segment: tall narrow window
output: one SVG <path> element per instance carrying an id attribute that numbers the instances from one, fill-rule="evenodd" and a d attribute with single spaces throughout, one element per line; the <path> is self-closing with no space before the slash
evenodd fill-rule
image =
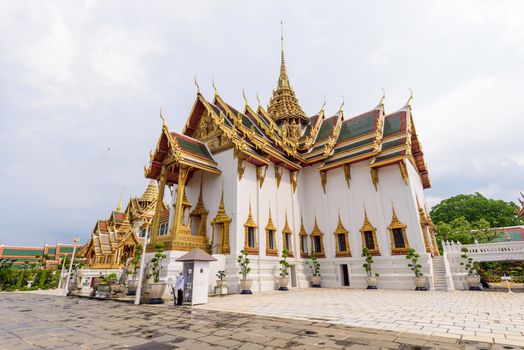
<path id="1" fill-rule="evenodd" d="M 406 235 L 406 225 L 402 224 L 399 220 L 397 216 L 394 207 L 392 210 L 392 219 L 391 223 L 388 227 L 390 234 L 391 246 L 391 250 L 393 255 L 402 255 L 407 254 L 409 247 Z"/>
<path id="2" fill-rule="evenodd" d="M 250 248 L 254 248 L 256 247 L 255 234 L 255 228 L 251 227 L 248 227 L 248 247 Z"/>
<path id="3" fill-rule="evenodd" d="M 325 256 L 324 248 L 323 243 L 323 233 L 318 226 L 316 216 L 314 225 L 313 230 L 311 233 L 312 247 L 312 251 L 318 259 L 319 258 L 324 258 Z"/>
<path id="4" fill-rule="evenodd" d="M 339 211 L 337 226 L 334 233 L 336 239 L 335 242 L 336 257 L 346 257 L 351 256 L 351 253 L 349 245 L 348 236 L 348 232 L 345 228 L 342 222 L 341 217 Z"/>
<path id="5" fill-rule="evenodd" d="M 364 234 L 365 246 L 370 250 L 375 250 L 375 245 L 373 237 L 373 232 L 371 231 L 365 231 Z"/>
<path id="6" fill-rule="evenodd" d="M 299 234 L 300 240 L 300 255 L 302 258 L 306 258 L 309 256 L 308 253 L 309 249 L 308 248 L 308 239 L 307 237 L 308 235 L 303 223 L 303 219 L 301 217 L 301 226 Z"/>
<path id="7" fill-rule="evenodd" d="M 376 233 L 376 229 L 370 222 L 367 215 L 367 212 L 365 211 L 364 223 L 361 229 L 360 229 L 363 247 L 368 248 L 371 255 L 380 255 L 380 252 L 377 240 Z"/>
<path id="8" fill-rule="evenodd" d="M 274 250 L 276 249 L 275 244 L 275 231 L 273 230 L 269 230 L 268 233 L 268 249 L 270 250 Z"/>
<path id="9" fill-rule="evenodd" d="M 292 232 L 288 224 L 287 211 L 285 217 L 285 222 L 284 227 L 282 231 L 283 243 L 283 248 L 287 249 L 288 251 L 288 255 L 289 257 L 293 257 L 292 236 Z"/>
<path id="10" fill-rule="evenodd" d="M 256 235 L 256 230 L 257 226 L 252 216 L 251 203 L 249 206 L 249 212 L 248 217 L 244 225 L 245 229 L 245 239 L 244 248 L 248 254 L 254 255 L 258 255 L 258 245 Z"/>
<path id="11" fill-rule="evenodd" d="M 266 232 L 266 256 L 278 256 L 278 251 L 276 243 L 276 227 L 273 222 L 272 219 L 271 209 L 269 207 L 269 216 L 268 221 L 265 228 Z"/>

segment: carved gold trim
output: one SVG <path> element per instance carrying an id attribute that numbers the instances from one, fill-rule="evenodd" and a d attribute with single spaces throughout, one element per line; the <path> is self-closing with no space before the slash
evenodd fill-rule
<path id="1" fill-rule="evenodd" d="M 402 160 L 398 162 L 399 169 L 403 180 L 406 185 L 408 184 L 408 177 L 409 177 L 406 165 L 404 162 L 404 160 Z"/>
<path id="2" fill-rule="evenodd" d="M 238 155 L 237 172 L 239 180 L 239 182 L 242 178 L 246 168 L 247 162 L 245 159 L 241 159 L 240 156 L 241 155 Z"/>
<path id="3" fill-rule="evenodd" d="M 291 171 L 289 172 L 290 176 L 290 181 L 292 185 L 293 191 L 294 194 L 296 191 L 298 180 L 298 171 Z"/>
<path id="4" fill-rule="evenodd" d="M 366 248 L 365 241 L 365 237 L 364 233 L 370 231 L 372 232 L 372 236 L 374 243 L 375 249 L 369 249 L 370 254 L 373 255 L 377 256 L 381 255 L 380 252 L 376 235 L 376 229 L 370 222 L 368 218 L 366 210 L 364 210 L 365 214 L 363 225 L 360 230 L 362 242 L 362 246 Z"/>
<path id="5" fill-rule="evenodd" d="M 351 173 L 351 171 L 350 164 L 347 164 L 343 166 L 344 173 L 346 182 L 349 190 L 350 187 Z"/>
<path id="6" fill-rule="evenodd" d="M 257 180 L 259 184 L 260 188 L 262 188 L 266 174 L 268 166 L 265 166 L 263 171 L 262 172 L 262 167 L 257 167 L 256 170 Z"/>
<path id="7" fill-rule="evenodd" d="M 258 255 L 258 250 L 257 227 L 258 227 L 252 216 L 251 202 L 250 204 L 249 202 L 249 208 L 248 217 L 244 225 L 245 231 L 245 237 L 244 248 L 248 254 L 254 255 Z M 254 242 L 255 246 L 253 247 L 248 246 L 248 233 L 250 228 L 252 228 L 254 233 Z"/>
<path id="8" fill-rule="evenodd" d="M 334 233 L 335 239 L 335 248 L 336 252 L 335 256 L 338 257 L 347 257 L 351 256 L 351 252 L 349 242 L 349 236 L 348 238 L 349 231 L 345 229 L 341 220 L 340 212 L 339 210 L 338 217 L 338 221 L 337 226 Z M 339 234 L 340 235 L 344 235 L 345 239 L 345 248 L 344 250 L 340 250 L 338 239 Z"/>
<path id="9" fill-rule="evenodd" d="M 292 231 L 289 226 L 287 212 L 286 210 L 285 217 L 285 222 L 283 230 L 282 228 L 283 244 L 283 249 L 287 247 L 285 247 L 286 239 L 286 235 L 289 235 L 289 241 L 290 245 L 288 248 L 288 255 L 289 257 L 293 257 L 293 242 Z"/>
<path id="10" fill-rule="evenodd" d="M 321 171 L 320 170 L 320 175 L 321 183 L 323 190 L 324 193 L 326 194 L 327 175 L 327 172 Z"/>
<path id="11" fill-rule="evenodd" d="M 278 256 L 278 251 L 276 239 L 276 235 L 277 229 L 273 222 L 272 217 L 271 208 L 269 208 L 269 218 L 265 228 L 266 234 L 266 256 Z M 269 249 L 269 244 L 270 238 L 269 233 L 271 230 L 273 233 L 273 245 L 274 249 Z"/>
<path id="12" fill-rule="evenodd" d="M 376 168 L 372 168 L 370 169 L 371 179 L 373 184 L 376 191 L 378 190 L 379 177 L 378 176 L 378 169 Z"/>
<path id="13" fill-rule="evenodd" d="M 397 216 L 394 207 L 392 207 L 392 220 L 388 228 L 390 235 L 391 245 L 391 249 L 392 255 L 402 255 L 406 254 L 409 248 L 409 244 L 406 233 L 406 225 L 401 222 L 400 221 Z M 394 238 L 393 229 L 401 229 L 405 245 L 405 247 L 396 247 Z"/>
<path id="14" fill-rule="evenodd" d="M 325 256 L 324 244 L 323 239 L 324 233 L 319 229 L 318 225 L 316 215 L 315 216 L 314 226 L 311 235 L 311 242 L 312 254 L 313 254 L 318 258 L 324 258 Z M 320 237 L 320 245 L 321 251 L 319 252 L 315 252 L 314 236 L 315 237 Z"/>
<path id="15" fill-rule="evenodd" d="M 277 184 L 277 188 L 279 188 L 283 173 L 283 167 L 281 167 L 275 164 L 274 166 L 276 182 Z"/>
<path id="16" fill-rule="evenodd" d="M 200 191 L 197 203 L 195 207 L 191 213 L 190 211 L 189 218 L 198 217 L 200 218 L 198 234 L 203 236 L 207 236 L 207 219 L 209 212 L 205 207 L 203 200 L 203 181 L 201 177 Z"/>

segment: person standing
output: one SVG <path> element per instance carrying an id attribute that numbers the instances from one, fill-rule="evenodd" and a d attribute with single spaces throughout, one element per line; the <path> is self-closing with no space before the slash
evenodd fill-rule
<path id="1" fill-rule="evenodd" d="M 177 301 L 176 305 L 177 305 L 181 306 L 183 302 L 183 297 L 184 289 L 185 279 L 182 272 L 180 272 L 179 277 L 178 275 L 176 279 L 176 283 L 175 287 L 177 292 Z"/>

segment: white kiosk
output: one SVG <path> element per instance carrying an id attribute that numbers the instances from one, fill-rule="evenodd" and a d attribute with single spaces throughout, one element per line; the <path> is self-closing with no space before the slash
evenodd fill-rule
<path id="1" fill-rule="evenodd" d="M 209 277 L 209 263 L 212 261 L 216 261 L 216 259 L 204 251 L 198 248 L 196 248 L 175 260 L 178 262 L 183 262 L 183 274 L 185 279 L 184 294 L 184 304 L 196 305 L 197 304 L 206 304 L 208 299 Z"/>

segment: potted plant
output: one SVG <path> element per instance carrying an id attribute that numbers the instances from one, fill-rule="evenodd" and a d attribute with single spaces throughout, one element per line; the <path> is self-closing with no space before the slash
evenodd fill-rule
<path id="1" fill-rule="evenodd" d="M 96 292 L 95 296 L 98 298 L 106 298 L 110 295 L 111 285 L 110 287 L 111 281 L 112 281 L 116 279 L 116 273 L 112 273 L 106 276 L 103 276 L 99 279 L 99 283 L 96 287 Z"/>
<path id="2" fill-rule="evenodd" d="M 224 279 L 226 275 L 226 272 L 223 270 L 219 270 L 217 274 L 216 275 L 218 279 L 216 282 L 215 292 L 216 294 L 218 289 L 218 294 L 222 295 L 227 294 L 227 285 L 225 280 Z"/>
<path id="3" fill-rule="evenodd" d="M 237 261 L 240 267 L 239 273 L 242 277 L 241 281 L 240 279 L 241 290 L 240 294 L 252 294 L 251 288 L 252 286 L 252 280 L 246 278 L 251 269 L 249 266 L 250 260 L 247 253 L 245 249 L 242 249 L 239 256 L 237 257 Z"/>
<path id="4" fill-rule="evenodd" d="M 127 294 L 130 295 L 135 295 L 138 286 L 138 282 L 137 275 L 140 268 L 140 264 L 141 260 L 143 247 L 142 244 L 138 243 L 135 247 L 134 255 L 133 259 L 130 260 L 130 264 L 132 268 L 129 272 L 132 276 L 128 283 L 128 290 Z"/>
<path id="5" fill-rule="evenodd" d="M 153 283 L 148 283 L 148 303 L 153 304 L 160 304 L 164 303 L 162 296 L 164 293 L 167 285 L 166 282 L 160 281 L 160 274 L 162 267 L 162 261 L 167 257 L 164 253 L 164 243 L 160 242 L 155 244 L 156 252 L 154 256 L 151 260 Z"/>
<path id="6" fill-rule="evenodd" d="M 462 251 L 461 257 L 463 261 L 460 262 L 460 265 L 465 267 L 467 274 L 465 278 L 470 290 L 481 290 L 480 283 L 480 277 L 478 273 L 476 263 L 474 263 L 472 258 L 467 256 L 468 249 L 464 247 L 460 250 Z"/>
<path id="7" fill-rule="evenodd" d="M 362 254 L 365 258 L 365 262 L 363 265 L 367 275 L 366 279 L 367 285 L 367 289 L 377 289 L 377 277 L 379 277 L 378 273 L 373 274 L 372 271 L 372 264 L 374 263 L 373 258 L 368 248 L 364 247 L 362 250 Z"/>
<path id="8" fill-rule="evenodd" d="M 420 256 L 413 248 L 409 248 L 406 257 L 410 262 L 407 266 L 415 273 L 414 281 L 416 285 L 416 289 L 415 290 L 419 291 L 423 291 L 427 290 L 426 285 L 426 279 L 422 271 L 422 266 L 418 262 Z"/>
<path id="9" fill-rule="evenodd" d="M 287 260 L 289 254 L 288 249 L 284 248 L 282 252 L 282 258 L 279 262 L 280 266 L 280 274 L 279 272 L 280 277 L 278 279 L 279 290 L 284 291 L 289 291 L 288 287 L 289 279 L 287 276 L 289 275 L 289 268 L 290 264 Z"/>
<path id="10" fill-rule="evenodd" d="M 312 274 L 311 280 L 312 286 L 312 287 L 316 288 L 320 288 L 321 287 L 320 283 L 321 277 L 320 268 L 320 264 L 317 258 L 314 253 L 309 256 L 311 261 L 306 263 L 310 270 Z"/>

